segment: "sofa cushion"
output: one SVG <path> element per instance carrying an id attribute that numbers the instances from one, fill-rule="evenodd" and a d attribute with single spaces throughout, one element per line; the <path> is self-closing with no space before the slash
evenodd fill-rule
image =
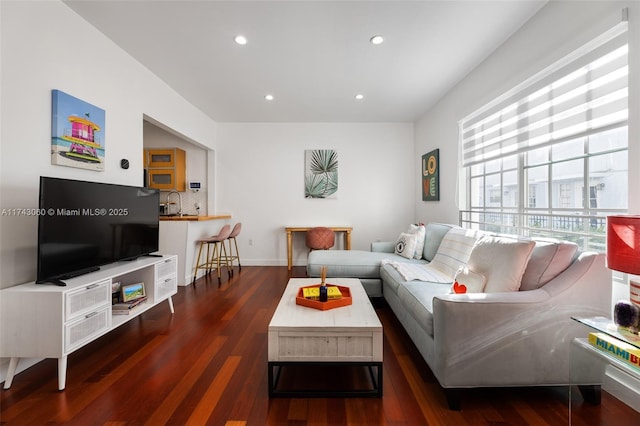
<path id="1" fill-rule="evenodd" d="M 397 294 L 404 307 L 422 328 L 431 336 L 433 336 L 433 297 L 450 293 L 450 284 L 445 284 L 418 282 L 406 282 L 399 286 Z"/>
<path id="2" fill-rule="evenodd" d="M 307 269 L 307 275 L 310 277 L 320 277 L 321 266 L 327 266 L 327 277 L 380 278 L 380 264 L 383 259 L 389 259 L 400 262 L 408 262 L 425 263 L 424 260 L 407 259 L 393 253 L 379 252 L 373 252 L 361 250 L 322 250 L 318 251 L 311 251 L 308 256 Z"/>
<path id="3" fill-rule="evenodd" d="M 534 241 L 519 240 L 515 238 L 485 235 L 476 242 L 467 262 L 467 267 L 472 271 L 484 275 L 486 279 L 486 284 L 484 289 L 485 293 L 517 291 L 520 287 L 523 274 L 535 245 Z"/>
<path id="4" fill-rule="evenodd" d="M 383 291 L 387 292 L 390 290 L 397 294 L 398 289 L 400 285 L 404 281 L 398 272 L 391 264 L 383 262 L 380 268 L 380 277 L 382 281 L 386 283 L 386 289 Z"/>
<path id="5" fill-rule="evenodd" d="M 405 233 L 401 233 L 397 240 L 394 253 L 408 259 L 412 259 L 414 257 L 417 240 L 417 235 L 413 234 Z"/>
<path id="6" fill-rule="evenodd" d="M 436 223 L 430 223 L 425 226 L 425 242 L 423 252 L 423 258 L 428 261 L 431 262 L 435 256 L 438 249 L 444 237 L 450 229 L 454 227 L 453 225 Z"/>
<path id="7" fill-rule="evenodd" d="M 459 228 L 451 228 L 443 238 L 437 251 L 430 264 L 434 267 L 453 279 L 458 269 L 467 263 L 471 252 L 478 237 L 478 231 Z"/>
<path id="8" fill-rule="evenodd" d="M 525 270 L 520 288 L 521 291 L 534 290 L 541 287 L 553 279 L 570 266 L 578 249 L 578 245 L 572 242 L 563 241 L 549 238 L 545 239 L 535 239 L 536 243 L 530 259 Z"/>
<path id="9" fill-rule="evenodd" d="M 420 259 L 423 257 L 423 253 L 425 241 L 426 231 L 424 224 L 410 224 L 407 233 L 411 234 L 416 235 L 416 246 L 414 252 L 414 259 Z"/>
<path id="10" fill-rule="evenodd" d="M 444 283 L 447 284 L 452 283 L 453 278 L 443 273 L 429 264 L 422 264 L 411 262 L 395 262 L 389 259 L 384 259 L 380 265 L 389 265 L 397 270 L 403 281 L 412 281 L 414 280 L 428 282 Z"/>

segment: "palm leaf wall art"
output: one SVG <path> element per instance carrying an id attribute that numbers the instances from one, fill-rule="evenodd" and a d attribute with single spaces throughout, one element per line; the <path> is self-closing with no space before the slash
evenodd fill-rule
<path id="1" fill-rule="evenodd" d="M 305 150 L 305 198 L 336 198 L 338 187 L 338 156 L 336 150 Z"/>

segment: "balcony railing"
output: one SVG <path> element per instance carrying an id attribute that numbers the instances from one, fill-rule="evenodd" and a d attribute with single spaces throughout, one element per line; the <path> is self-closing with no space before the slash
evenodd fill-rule
<path id="1" fill-rule="evenodd" d="M 587 251 L 606 252 L 606 215 L 595 216 L 576 214 L 548 214 L 537 212 L 527 213 L 483 210 L 464 210 L 459 212 L 460 227 L 482 230 L 490 232 L 519 235 L 533 238 L 538 237 L 555 238 L 575 242 L 583 250 Z"/>

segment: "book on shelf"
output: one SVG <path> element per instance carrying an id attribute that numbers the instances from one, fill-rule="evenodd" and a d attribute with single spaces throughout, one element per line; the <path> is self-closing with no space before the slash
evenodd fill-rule
<path id="1" fill-rule="evenodd" d="M 121 310 L 115 309 L 113 310 L 112 311 L 112 315 L 129 315 L 133 312 L 132 311 L 131 309 L 125 310 Z"/>
<path id="2" fill-rule="evenodd" d="M 116 303 L 112 305 L 112 312 L 121 311 L 127 312 L 145 302 L 146 302 L 147 298 L 148 297 L 144 296 L 133 300 L 132 300 L 128 302 L 124 302 Z"/>
<path id="3" fill-rule="evenodd" d="M 604 333 L 596 332 L 591 332 L 588 339 L 589 343 L 596 348 L 609 354 L 635 368 L 640 368 L 640 348 L 630 344 Z"/>
<path id="4" fill-rule="evenodd" d="M 315 300 L 319 300 L 320 295 L 320 291 L 319 287 L 304 287 L 303 290 L 303 297 L 309 299 Z M 327 293 L 328 299 L 339 299 L 343 296 L 339 288 L 335 286 L 327 286 Z"/>

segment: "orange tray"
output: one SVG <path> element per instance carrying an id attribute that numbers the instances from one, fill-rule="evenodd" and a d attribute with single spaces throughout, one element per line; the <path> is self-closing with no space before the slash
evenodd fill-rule
<path id="1" fill-rule="evenodd" d="M 331 299 L 325 302 L 322 302 L 318 300 L 307 299 L 303 297 L 303 288 L 311 288 L 320 287 L 320 284 L 315 285 L 300 287 L 296 297 L 296 304 L 320 310 L 327 310 L 350 305 L 352 304 L 352 299 L 350 291 L 348 287 L 338 286 L 339 285 L 326 284 L 328 286 L 338 287 L 343 296 L 339 299 Z"/>

